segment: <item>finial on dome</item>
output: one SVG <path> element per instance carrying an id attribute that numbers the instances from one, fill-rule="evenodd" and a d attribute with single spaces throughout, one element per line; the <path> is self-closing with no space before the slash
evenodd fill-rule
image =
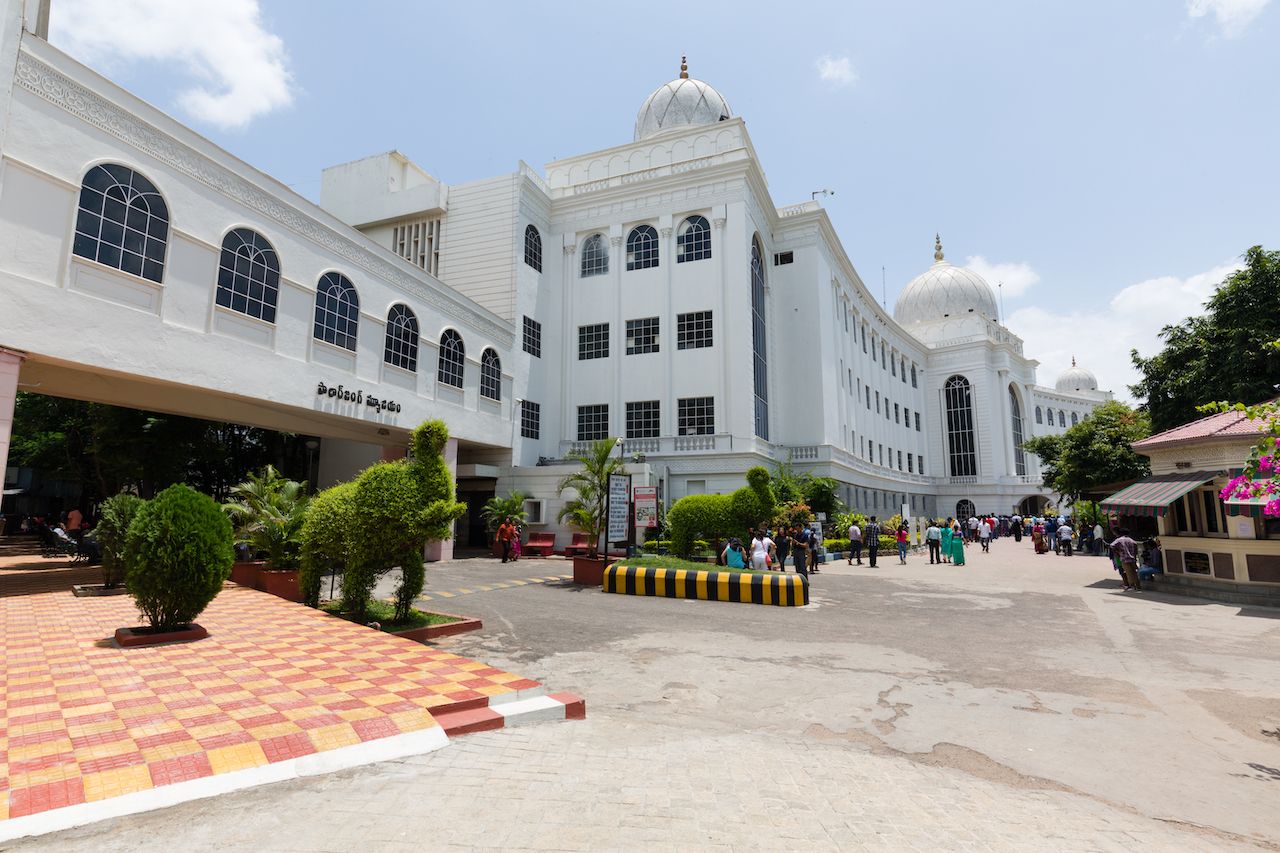
<path id="1" fill-rule="evenodd" d="M 687 56 L 682 55 L 679 79 L 688 79 Z"/>
<path id="2" fill-rule="evenodd" d="M 935 250 L 934 254 L 935 262 L 941 262 L 944 258 L 943 250 L 939 234 L 935 234 Z"/>
<path id="3" fill-rule="evenodd" d="M 1077 365 L 1076 359 L 1074 355 L 1072 357 L 1072 366 L 1074 369 Z"/>

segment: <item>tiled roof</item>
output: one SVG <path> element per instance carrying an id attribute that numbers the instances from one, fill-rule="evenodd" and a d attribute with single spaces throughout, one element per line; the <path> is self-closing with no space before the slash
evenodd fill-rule
<path id="1" fill-rule="evenodd" d="M 1169 430 L 1156 434 L 1132 444 L 1133 449 L 1140 451 L 1146 449 L 1190 442 L 1244 436 L 1254 436 L 1261 432 L 1265 426 L 1265 421 L 1246 418 L 1243 412 L 1232 411 L 1211 415 Z"/>

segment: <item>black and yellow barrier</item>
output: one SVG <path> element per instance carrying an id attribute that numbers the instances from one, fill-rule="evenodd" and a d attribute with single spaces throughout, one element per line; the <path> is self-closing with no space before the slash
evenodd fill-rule
<path id="1" fill-rule="evenodd" d="M 713 571 L 636 566 L 614 564 L 605 569 L 602 589 L 608 593 L 749 603 L 782 606 L 803 606 L 809 603 L 808 578 L 798 574 Z"/>

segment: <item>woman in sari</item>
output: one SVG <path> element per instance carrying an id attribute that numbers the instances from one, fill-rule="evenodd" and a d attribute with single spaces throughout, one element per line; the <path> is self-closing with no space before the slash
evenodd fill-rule
<path id="1" fill-rule="evenodd" d="M 957 528 L 953 531 L 952 548 L 952 563 L 959 566 L 965 565 L 964 542 L 964 538 L 957 523 Z"/>
<path id="2" fill-rule="evenodd" d="M 953 530 L 952 527 L 952 518 L 947 518 L 946 523 L 941 526 L 941 536 L 940 553 L 942 562 L 949 563 L 951 558 Z"/>
<path id="3" fill-rule="evenodd" d="M 1032 538 L 1036 555 L 1046 553 L 1047 549 L 1045 539 L 1045 528 L 1041 519 L 1036 518 L 1032 530 Z"/>

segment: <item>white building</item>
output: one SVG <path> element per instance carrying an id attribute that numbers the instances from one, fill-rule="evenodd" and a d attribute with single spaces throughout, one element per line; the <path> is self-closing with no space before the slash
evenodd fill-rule
<path id="1" fill-rule="evenodd" d="M 638 112 L 633 141 L 619 146 L 478 182 L 448 187 L 395 151 L 325 170 L 318 208 L 55 49 L 38 36 L 36 3 L 9 0 L 0 27 L 0 60 L 15 73 L 0 85 L 0 460 L 16 388 L 323 435 L 319 480 L 330 483 L 405 442 L 409 429 L 426 417 L 442 417 L 452 430 L 460 490 L 472 503 L 515 486 L 536 495 L 541 523 L 553 530 L 561 459 L 579 442 L 620 435 L 640 481 L 660 484 L 668 502 L 686 494 L 737 489 L 749 466 L 780 461 L 840 481 L 848 504 L 886 516 L 907 502 L 919 513 L 951 515 L 964 500 L 980 511 L 1006 511 L 1043 495 L 1035 458 L 1017 448 L 1021 439 L 1063 429 L 1107 398 L 1088 371 L 1072 366 L 1051 389 L 1039 386 L 1021 340 L 1000 324 L 992 288 L 973 272 L 947 263 L 939 240 L 934 264 L 906 287 L 891 317 L 868 292 L 819 204 L 775 205 L 744 123 L 711 86 L 682 74 L 653 93 Z"/>

